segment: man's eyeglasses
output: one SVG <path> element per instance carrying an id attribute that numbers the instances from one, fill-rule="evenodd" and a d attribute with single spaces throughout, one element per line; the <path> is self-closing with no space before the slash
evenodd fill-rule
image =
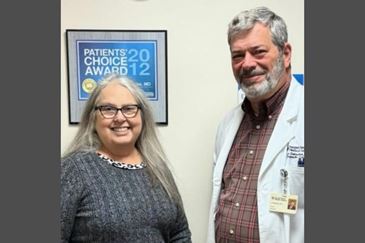
<path id="1" fill-rule="evenodd" d="M 140 105 L 132 104 L 131 105 L 127 105 L 120 107 L 122 108 L 118 108 L 108 105 L 95 106 L 95 110 L 99 110 L 101 114 L 104 118 L 110 119 L 115 117 L 117 114 L 119 110 L 120 110 L 123 115 L 127 118 L 131 118 L 135 117 L 139 109 L 141 109 Z"/>

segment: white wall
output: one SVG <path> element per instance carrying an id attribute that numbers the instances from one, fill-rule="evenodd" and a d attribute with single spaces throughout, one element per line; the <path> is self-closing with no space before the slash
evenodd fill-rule
<path id="1" fill-rule="evenodd" d="M 219 121 L 225 113 L 237 103 L 237 87 L 231 71 L 229 50 L 226 39 L 227 26 L 232 17 L 243 9 L 264 5 L 270 8 L 284 18 L 288 25 L 289 41 L 293 46 L 292 68 L 294 73 L 304 73 L 304 0 L 258 0 L 254 1 L 244 0 L 121 0 L 61 0 L 61 118 L 61 152 L 63 152 L 76 132 L 77 126 L 68 124 L 67 68 L 65 34 L 65 29 L 138 29 L 142 30 L 153 29 L 160 29 L 167 30 L 168 36 L 168 126 L 159 126 L 161 141 L 172 163 L 174 174 L 185 204 L 185 208 L 193 236 L 193 242 L 201 243 L 205 241 L 209 205 L 211 192 L 212 158 L 214 144 L 215 132 Z"/>

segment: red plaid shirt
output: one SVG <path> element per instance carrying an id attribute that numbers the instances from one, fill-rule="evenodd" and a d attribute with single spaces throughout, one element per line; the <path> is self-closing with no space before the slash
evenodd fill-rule
<path id="1" fill-rule="evenodd" d="M 290 84 L 290 82 L 286 82 L 273 96 L 266 100 L 260 109 L 260 116 L 255 116 L 249 101 L 246 98 L 242 104 L 242 108 L 245 113 L 228 156 L 228 158 L 223 173 L 222 184 L 215 224 L 216 226 L 216 243 L 231 243 L 235 242 L 246 243 L 260 243 L 257 207 L 257 181 L 262 160 L 269 140 L 282 107 Z"/>

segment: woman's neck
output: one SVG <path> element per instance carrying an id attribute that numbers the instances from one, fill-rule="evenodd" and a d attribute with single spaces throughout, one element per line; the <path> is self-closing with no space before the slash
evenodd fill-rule
<path id="1" fill-rule="evenodd" d="M 123 148 L 117 147 L 119 148 L 109 149 L 105 148 L 107 147 L 102 146 L 96 151 L 111 159 L 117 161 L 122 162 L 128 164 L 140 164 L 142 161 L 142 157 L 136 147 Z"/>

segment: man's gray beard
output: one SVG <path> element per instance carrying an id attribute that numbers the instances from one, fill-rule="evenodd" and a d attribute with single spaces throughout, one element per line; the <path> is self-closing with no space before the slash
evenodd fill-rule
<path id="1" fill-rule="evenodd" d="M 284 65 L 284 58 L 283 56 L 279 57 L 274 65 L 274 66 L 273 70 L 266 75 L 266 79 L 261 82 L 262 83 L 254 84 L 249 86 L 245 86 L 243 82 L 239 82 L 240 86 L 240 87 L 245 94 L 248 98 L 254 98 L 266 95 L 268 93 L 273 90 L 276 86 L 279 80 L 282 75 L 285 68 Z"/>

